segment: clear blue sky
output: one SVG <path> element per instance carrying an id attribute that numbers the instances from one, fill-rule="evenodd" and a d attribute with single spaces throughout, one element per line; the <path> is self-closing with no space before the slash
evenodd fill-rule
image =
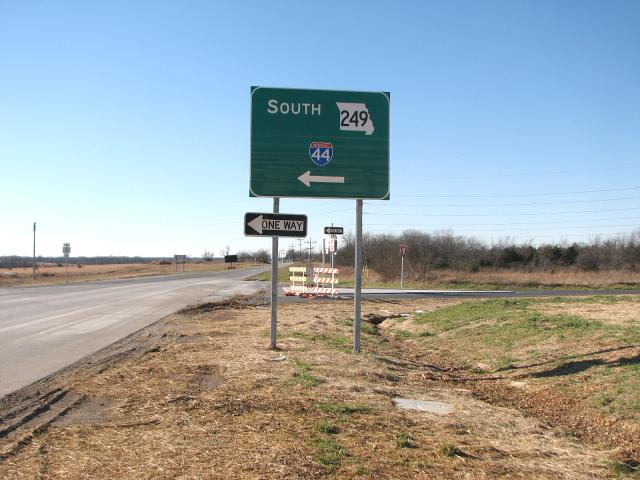
<path id="1" fill-rule="evenodd" d="M 571 242 L 631 231 L 640 227 L 640 5 L 638 1 L 484 1 L 426 2 L 332 1 L 314 2 L 42 1 L 0 0 L 0 254 L 30 255 L 32 221 L 38 221 L 38 254 L 59 255 L 63 241 L 72 243 L 72 255 L 199 255 L 206 249 L 218 253 L 226 244 L 233 250 L 271 248 L 269 239 L 244 238 L 242 224 L 245 211 L 270 211 L 271 200 L 248 197 L 250 85 L 391 92 L 391 201 L 365 201 L 365 232 L 448 229 L 489 242 L 506 237 L 538 243 L 566 240 Z M 281 212 L 309 214 L 311 239 L 321 241 L 320 228 L 331 223 L 353 230 L 355 201 L 282 199 Z"/>

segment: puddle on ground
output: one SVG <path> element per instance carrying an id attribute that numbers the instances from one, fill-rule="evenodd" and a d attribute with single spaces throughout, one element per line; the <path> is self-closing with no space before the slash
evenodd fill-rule
<path id="1" fill-rule="evenodd" d="M 393 401 L 400 409 L 413 410 L 441 414 L 449 414 L 453 409 L 452 405 L 444 402 L 429 400 L 406 399 L 406 398 L 395 397 Z"/>

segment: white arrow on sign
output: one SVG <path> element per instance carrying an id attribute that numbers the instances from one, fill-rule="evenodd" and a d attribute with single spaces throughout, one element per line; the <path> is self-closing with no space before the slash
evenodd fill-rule
<path id="1" fill-rule="evenodd" d="M 344 183 L 344 177 L 336 176 L 319 176 L 311 175 L 311 172 L 308 170 L 298 177 L 298 181 L 299 180 L 308 187 L 310 187 L 312 182 L 321 183 Z"/>
<path id="2" fill-rule="evenodd" d="M 249 226 L 257 232 L 257 233 L 262 234 L 262 223 L 263 219 L 262 215 L 260 215 L 248 223 Z"/>

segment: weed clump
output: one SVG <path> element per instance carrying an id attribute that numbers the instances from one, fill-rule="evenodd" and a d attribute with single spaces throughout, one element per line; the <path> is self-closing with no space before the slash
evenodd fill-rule
<path id="1" fill-rule="evenodd" d="M 294 365 L 296 370 L 293 374 L 293 383 L 301 385 L 306 388 L 312 388 L 317 386 L 324 382 L 323 380 L 311 374 L 311 365 L 307 363 L 295 360 L 294 361 Z"/>
<path id="2" fill-rule="evenodd" d="M 315 458 L 320 464 L 326 467 L 336 467 L 343 463 L 347 458 L 351 456 L 347 449 L 331 438 L 315 438 L 314 443 L 317 450 Z"/>
<path id="3" fill-rule="evenodd" d="M 396 432 L 394 435 L 394 442 L 398 448 L 415 448 L 416 446 L 414 442 L 414 438 L 409 435 L 405 432 Z"/>
<path id="4" fill-rule="evenodd" d="M 440 451 L 441 454 L 447 457 L 461 457 L 465 456 L 464 452 L 460 449 L 454 444 L 450 443 L 446 443 L 441 446 Z"/>
<path id="5" fill-rule="evenodd" d="M 640 478 L 640 462 L 634 460 L 622 461 L 616 461 L 618 460 L 610 462 L 610 469 L 615 478 L 620 478 L 627 477 L 633 475 L 632 479 L 633 478 Z"/>
<path id="6" fill-rule="evenodd" d="M 338 427 L 334 424 L 328 421 L 324 420 L 320 420 L 316 423 L 315 428 L 317 432 L 328 434 L 337 434 L 339 431 Z"/>
<path id="7" fill-rule="evenodd" d="M 345 415 L 369 413 L 372 410 L 367 405 L 361 404 L 351 404 L 336 402 L 326 402 L 324 403 L 318 403 L 317 408 L 324 413 Z"/>

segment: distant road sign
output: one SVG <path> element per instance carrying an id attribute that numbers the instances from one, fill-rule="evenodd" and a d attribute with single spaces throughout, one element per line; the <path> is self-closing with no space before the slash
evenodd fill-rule
<path id="1" fill-rule="evenodd" d="M 389 124 L 390 94 L 385 92 L 362 92 L 251 87 L 250 196 L 379 199 L 389 199 Z"/>
<path id="2" fill-rule="evenodd" d="M 343 227 L 324 227 L 324 233 L 327 235 L 342 235 L 344 230 Z"/>
<path id="3" fill-rule="evenodd" d="M 260 213 L 249 212 L 245 214 L 244 230 L 246 236 L 261 236 L 306 237 L 307 231 L 307 215 L 290 214 Z"/>
<path id="4" fill-rule="evenodd" d="M 63 250 L 62 250 L 64 255 L 68 256 L 70 254 L 71 250 L 70 244 L 68 243 L 64 243 L 63 246 Z"/>
<path id="5" fill-rule="evenodd" d="M 186 255 L 174 255 L 174 260 L 176 264 L 182 264 L 186 263 Z"/>
<path id="6" fill-rule="evenodd" d="M 238 262 L 238 258 L 237 255 L 225 255 L 224 258 L 224 262 L 227 263 L 236 263 Z"/>
<path id="7" fill-rule="evenodd" d="M 406 245 L 400 245 L 400 253 L 402 257 L 406 257 L 405 256 L 408 249 L 408 246 Z"/>

